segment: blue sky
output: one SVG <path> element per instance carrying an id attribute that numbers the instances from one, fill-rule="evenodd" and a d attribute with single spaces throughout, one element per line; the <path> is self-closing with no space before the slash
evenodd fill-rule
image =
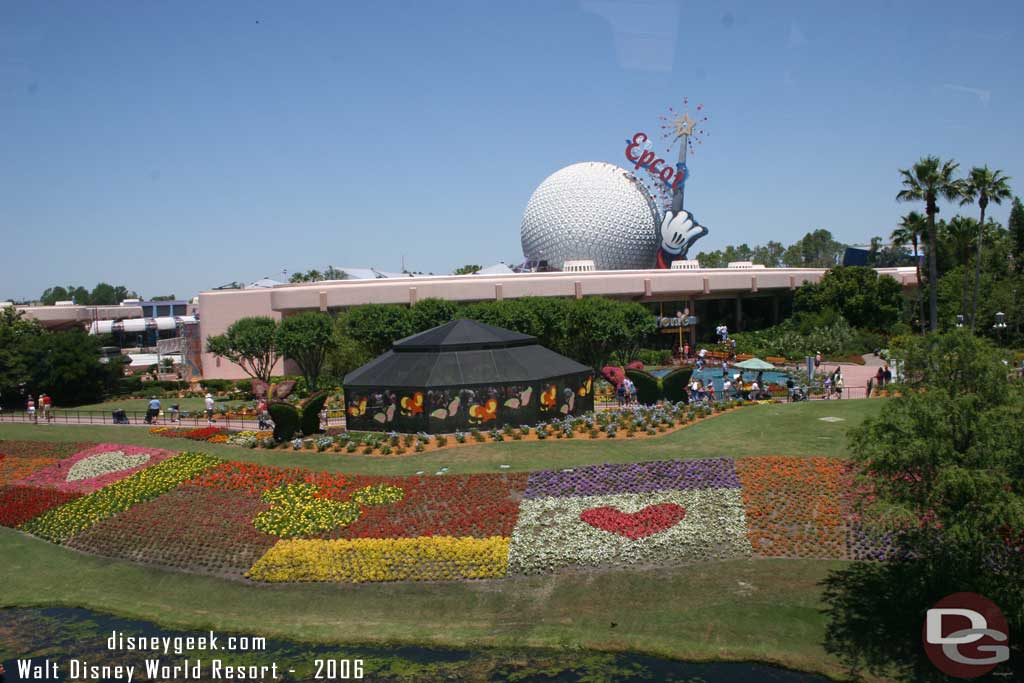
<path id="1" fill-rule="evenodd" d="M 189 295 L 231 281 L 326 265 L 400 268 L 446 273 L 462 264 L 520 260 L 519 223 L 530 193 L 550 172 L 579 161 L 602 160 L 623 164 L 623 140 L 638 130 L 657 132 L 658 116 L 687 97 L 706 106 L 709 135 L 692 161 L 686 204 L 712 232 L 694 250 L 776 239 L 787 243 L 820 226 L 851 244 L 889 233 L 906 206 L 897 204 L 898 172 L 926 153 L 955 158 L 965 167 L 987 163 L 1014 177 L 1015 191 L 1024 194 L 1022 3 L 1014 2 L 620 2 L 608 0 L 333 2 L 19 2 L 0 4 L 0 298 L 35 297 L 50 284 L 122 283 L 145 294 Z M 1007 205 L 990 213 L 1005 222 Z"/>

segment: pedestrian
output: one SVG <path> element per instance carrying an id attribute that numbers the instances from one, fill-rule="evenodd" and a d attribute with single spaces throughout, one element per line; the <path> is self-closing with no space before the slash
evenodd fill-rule
<path id="1" fill-rule="evenodd" d="M 892 380 L 892 372 L 890 366 L 886 364 L 884 372 L 884 381 L 887 386 Z"/>
<path id="2" fill-rule="evenodd" d="M 154 394 L 149 401 L 146 415 L 145 422 L 149 424 L 153 424 L 160 412 L 161 402 Z"/>
<path id="3" fill-rule="evenodd" d="M 709 380 L 707 384 L 707 390 L 708 400 L 712 402 L 716 402 L 716 397 L 714 384 L 713 380 Z"/>
<path id="4" fill-rule="evenodd" d="M 171 405 L 170 410 L 170 419 L 171 423 L 179 423 L 180 408 L 179 404 L 176 403 Z"/>
<path id="5" fill-rule="evenodd" d="M 842 394 L 844 383 L 841 373 L 837 373 L 835 384 L 835 389 L 838 399 L 842 399 Z"/>
<path id="6" fill-rule="evenodd" d="M 880 388 L 884 387 L 885 383 L 885 373 L 883 367 L 879 366 L 875 375 L 876 385 Z"/>
<path id="7" fill-rule="evenodd" d="M 206 417 L 208 422 L 208 426 L 213 426 L 214 400 L 211 393 L 207 393 L 205 397 L 204 404 Z"/>
<path id="8" fill-rule="evenodd" d="M 822 362 L 822 355 L 820 351 L 817 351 L 814 358 L 814 365 L 815 375 L 818 372 Z"/>
<path id="9" fill-rule="evenodd" d="M 616 396 L 617 402 L 620 407 L 624 407 L 626 400 L 626 387 L 625 383 L 628 378 L 623 378 L 616 388 Z"/>
<path id="10" fill-rule="evenodd" d="M 722 391 L 723 399 L 729 400 L 732 396 L 732 383 L 727 376 L 723 381 L 723 387 Z"/>
<path id="11" fill-rule="evenodd" d="M 729 341 L 730 345 L 730 360 L 736 360 L 736 339 L 732 337 Z"/>
<path id="12" fill-rule="evenodd" d="M 257 408 L 258 418 L 258 426 L 261 430 L 266 428 L 268 424 L 268 406 L 266 400 L 261 398 Z"/>
<path id="13" fill-rule="evenodd" d="M 31 394 L 29 394 L 28 399 L 26 405 L 26 410 L 28 415 L 28 419 L 33 423 L 37 423 L 36 407 L 36 403 Z"/>
<path id="14" fill-rule="evenodd" d="M 762 386 L 764 386 L 763 373 L 763 371 L 758 371 L 756 378 L 757 383 Z"/>
<path id="15" fill-rule="evenodd" d="M 824 398 L 827 400 L 831 398 L 832 386 L 832 381 L 830 376 L 826 376 L 824 383 Z"/>
<path id="16" fill-rule="evenodd" d="M 683 345 L 683 349 L 682 349 L 684 360 L 688 361 L 689 360 L 690 352 L 690 347 L 688 343 L 687 343 Z"/>
<path id="17" fill-rule="evenodd" d="M 722 366 L 722 376 L 724 377 L 728 377 L 728 371 L 729 369 L 728 360 L 723 358 L 721 368 Z"/>
<path id="18" fill-rule="evenodd" d="M 759 383 L 755 380 L 751 385 L 750 390 L 748 395 L 751 400 L 759 400 L 760 388 Z"/>
<path id="19" fill-rule="evenodd" d="M 690 384 L 690 402 L 695 404 L 698 400 L 699 390 L 699 380 L 693 379 Z"/>
<path id="20" fill-rule="evenodd" d="M 52 398 L 46 393 L 40 395 L 40 401 L 42 404 L 42 409 L 44 418 L 47 424 L 51 423 L 52 419 L 51 409 L 52 403 Z"/>

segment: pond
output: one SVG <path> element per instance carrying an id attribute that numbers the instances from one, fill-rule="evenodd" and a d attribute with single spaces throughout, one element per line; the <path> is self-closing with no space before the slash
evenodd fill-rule
<path id="1" fill-rule="evenodd" d="M 101 674 L 96 681 L 128 681 L 126 676 L 117 679 L 115 666 L 134 666 L 134 680 L 148 680 L 146 660 L 158 660 L 165 666 L 180 665 L 184 659 L 201 664 L 201 674 L 196 680 L 207 680 L 217 659 L 223 669 L 277 666 L 280 681 L 324 681 L 333 670 L 337 681 L 361 669 L 365 681 L 383 682 L 452 680 L 461 681 L 539 681 L 573 683 L 611 681 L 650 681 L 688 683 L 739 683 L 752 680 L 780 683 L 824 683 L 824 677 L 753 663 L 690 663 L 635 654 L 616 654 L 577 650 L 506 649 L 446 649 L 408 646 L 378 647 L 319 645 L 267 638 L 264 646 L 234 652 L 225 650 L 228 638 L 246 635 L 216 632 L 219 650 L 175 648 L 175 637 L 201 636 L 205 632 L 168 630 L 146 621 L 124 619 L 78 608 L 0 609 L 0 658 L 6 670 L 4 683 L 31 679 L 20 677 L 17 659 L 34 658 L 36 665 L 47 659 L 58 664 L 59 676 L 47 680 L 68 680 L 70 670 L 85 663 Z M 169 652 L 109 650 L 108 641 L 115 630 L 126 637 L 155 636 L 170 645 Z M 160 680 L 186 680 L 183 673 Z"/>

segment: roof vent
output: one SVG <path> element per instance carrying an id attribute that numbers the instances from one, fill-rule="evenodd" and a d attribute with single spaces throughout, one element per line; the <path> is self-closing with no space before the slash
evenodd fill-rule
<path id="1" fill-rule="evenodd" d="M 699 261 L 694 259 L 680 259 L 672 262 L 670 266 L 670 270 L 697 270 L 701 268 Z"/>
<path id="2" fill-rule="evenodd" d="M 730 262 L 726 265 L 728 269 L 752 269 L 755 265 L 750 261 L 737 261 L 735 262 Z"/>

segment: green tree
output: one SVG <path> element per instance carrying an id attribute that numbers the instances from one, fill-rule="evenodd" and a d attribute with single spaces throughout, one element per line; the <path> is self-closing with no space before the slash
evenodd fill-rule
<path id="1" fill-rule="evenodd" d="M 481 266 L 473 264 L 467 264 L 455 269 L 453 272 L 453 275 L 457 275 L 472 274 L 477 272 L 481 270 Z"/>
<path id="2" fill-rule="evenodd" d="M 957 263 L 963 270 L 960 313 L 967 315 L 968 307 L 968 275 L 971 253 L 979 236 L 978 224 L 973 219 L 958 215 L 954 217 L 939 230 L 940 236 L 947 241 Z"/>
<path id="3" fill-rule="evenodd" d="M 150 301 L 174 301 L 178 298 L 173 294 L 153 296 L 149 298 Z"/>
<path id="4" fill-rule="evenodd" d="M 911 211 L 901 219 L 899 226 L 893 231 L 890 237 L 894 244 L 904 246 L 908 244 L 912 246 L 917 280 L 917 298 L 919 306 L 919 319 L 923 330 L 925 322 L 924 303 L 922 292 L 922 276 L 920 262 L 920 253 L 919 246 L 927 231 L 927 221 L 919 212 Z"/>
<path id="5" fill-rule="evenodd" d="M 330 377 L 336 384 L 341 384 L 346 374 L 360 367 L 374 358 L 374 354 L 369 351 L 364 344 L 349 335 L 349 327 L 345 319 L 348 313 L 342 313 L 334 318 L 332 330 L 332 338 L 326 354 L 324 373 Z"/>
<path id="6" fill-rule="evenodd" d="M 40 303 L 44 305 L 53 305 L 58 301 L 67 301 L 72 299 L 72 295 L 67 288 L 60 286 L 54 286 L 46 289 L 40 297 Z"/>
<path id="7" fill-rule="evenodd" d="M 805 285 L 794 293 L 793 308 L 796 313 L 812 313 L 833 309 L 855 327 L 881 331 L 886 331 L 899 321 L 902 304 L 902 288 L 896 280 L 888 276 L 880 276 L 873 268 L 858 266 L 837 266 L 827 271 L 819 283 Z"/>
<path id="8" fill-rule="evenodd" d="M 0 405 L 14 405 L 20 402 L 20 389 L 32 380 L 29 358 L 24 351 L 37 345 L 38 339 L 44 334 L 43 330 L 36 321 L 25 317 L 24 313 L 12 307 L 2 307 L 0 311 Z"/>
<path id="9" fill-rule="evenodd" d="M 460 312 L 464 317 L 525 334 L 539 336 L 543 329 L 540 319 L 530 302 L 526 302 L 520 298 L 502 301 L 482 302 L 467 306 Z"/>
<path id="10" fill-rule="evenodd" d="M 332 341 L 332 322 L 329 315 L 325 313 L 309 311 L 286 317 L 282 321 L 277 328 L 275 342 L 279 353 L 284 357 L 294 361 L 306 380 L 309 391 L 313 392 L 317 390 L 327 351 Z"/>
<path id="11" fill-rule="evenodd" d="M 928 227 L 928 237 L 930 316 L 930 329 L 935 333 L 938 329 L 938 311 L 936 282 L 938 282 L 937 249 L 937 239 L 935 225 L 935 217 L 939 210 L 937 203 L 940 198 L 952 201 L 962 197 L 962 181 L 953 177 L 960 165 L 952 160 L 943 161 L 933 155 L 921 158 L 911 169 L 900 169 L 903 188 L 897 195 L 898 201 L 924 201 Z"/>
<path id="12" fill-rule="evenodd" d="M 278 323 L 270 317 L 243 317 L 232 323 L 224 334 L 207 337 L 207 351 L 212 354 L 223 357 L 236 364 L 251 377 L 269 382 L 273 368 L 280 356 L 276 341 Z"/>
<path id="13" fill-rule="evenodd" d="M 1013 203 L 1009 217 L 1008 226 L 1012 240 L 1012 255 L 1016 268 L 1018 272 L 1024 272 L 1024 206 L 1019 197 L 1015 197 Z"/>
<path id="14" fill-rule="evenodd" d="M 571 300 L 567 312 L 567 328 L 569 336 L 568 355 L 580 362 L 596 369 L 604 365 L 616 354 L 629 355 L 630 350 L 635 350 L 647 337 L 655 332 L 655 319 L 649 310 L 637 303 L 625 303 L 599 297 L 587 297 Z"/>
<path id="15" fill-rule="evenodd" d="M 374 357 L 390 349 L 393 342 L 408 336 L 414 332 L 410 307 L 390 304 L 369 304 L 355 307 L 347 312 L 343 319 L 347 336 L 360 342 Z"/>
<path id="16" fill-rule="evenodd" d="M 424 331 L 449 322 L 457 318 L 459 309 L 457 304 L 447 300 L 436 298 L 427 298 L 419 301 L 411 307 L 411 320 L 413 333 Z"/>
<path id="17" fill-rule="evenodd" d="M 1014 634 L 1024 629 L 1024 555 L 1020 551 L 1024 522 L 1024 386 L 1008 380 L 1006 367 L 990 344 L 962 329 L 945 334 L 916 338 L 894 350 L 904 361 L 908 388 L 901 397 L 887 401 L 878 417 L 868 419 L 851 433 L 853 461 L 862 484 L 872 491 L 860 511 L 867 521 L 886 525 L 895 545 L 889 562 L 851 566 L 830 576 L 825 593 L 830 618 L 825 647 L 852 665 L 866 665 L 869 670 L 915 680 L 945 680 L 929 665 L 920 646 L 921 613 L 947 594 L 964 590 L 982 593 L 1000 606 Z M 1012 645 L 1019 663 L 1021 642 Z"/>
<path id="18" fill-rule="evenodd" d="M 122 366 L 116 363 L 107 365 L 100 362 L 100 340 L 82 330 L 75 330 L 43 333 L 30 344 L 22 344 L 22 352 L 31 375 L 27 388 L 31 394 L 48 393 L 56 405 L 77 405 L 101 402 L 117 380 Z"/>
<path id="19" fill-rule="evenodd" d="M 964 182 L 963 187 L 961 204 L 977 203 L 980 211 L 980 217 L 977 224 L 979 229 L 977 244 L 977 253 L 971 314 L 971 331 L 975 329 L 981 273 L 983 242 L 983 236 L 980 229 L 985 225 L 986 209 L 990 202 L 1001 205 L 1003 200 L 1008 200 L 1012 198 L 1012 194 L 1008 182 L 1010 178 L 1004 175 L 1001 170 L 991 170 L 986 166 L 972 168 Z"/>
<path id="20" fill-rule="evenodd" d="M 791 267 L 829 268 L 837 264 L 845 248 L 843 244 L 835 240 L 830 232 L 825 229 L 819 229 L 809 233 L 788 248 L 783 256 L 784 265 Z"/>

